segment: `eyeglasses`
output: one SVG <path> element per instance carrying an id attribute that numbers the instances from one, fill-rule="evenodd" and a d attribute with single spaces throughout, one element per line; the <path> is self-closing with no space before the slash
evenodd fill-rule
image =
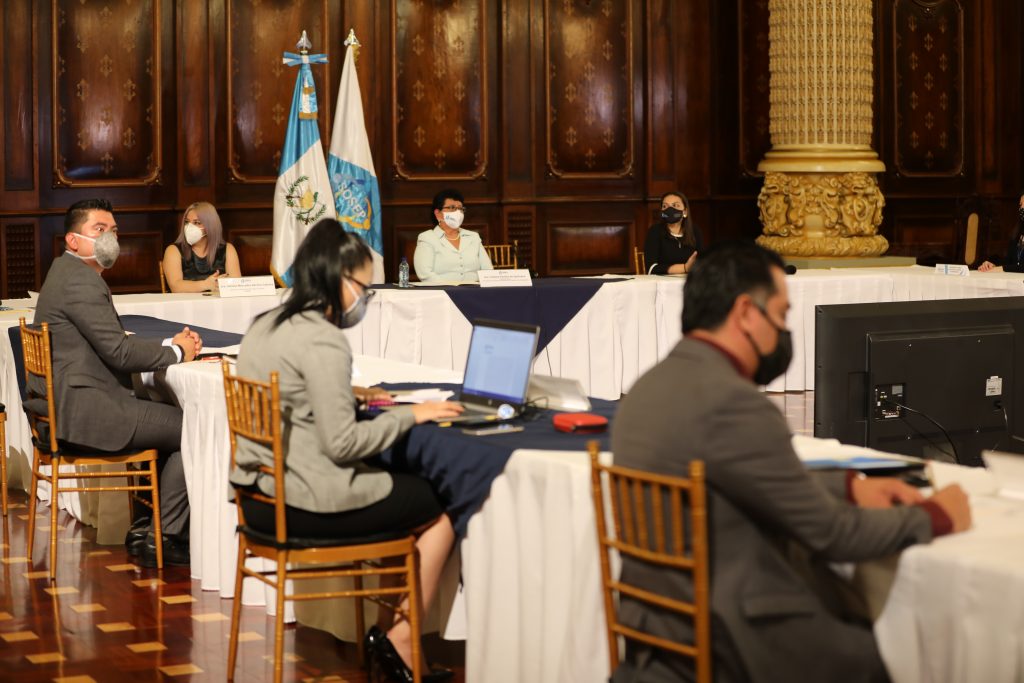
<path id="1" fill-rule="evenodd" d="M 367 302 L 375 296 L 377 292 L 374 288 L 373 290 L 370 285 L 362 282 L 352 277 L 348 277 L 347 279 L 359 285 L 362 291 L 362 295 Z"/>

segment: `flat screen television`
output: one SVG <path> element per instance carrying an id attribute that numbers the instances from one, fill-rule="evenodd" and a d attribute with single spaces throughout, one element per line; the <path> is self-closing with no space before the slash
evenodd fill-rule
<path id="1" fill-rule="evenodd" d="M 998 297 L 994 298 L 833 305 L 816 306 L 815 354 L 814 435 L 846 443 L 915 456 L 957 461 L 966 465 L 981 465 L 980 451 L 990 449 L 1024 452 L 1024 442 L 1014 429 L 1024 425 L 1024 417 L 1016 414 L 1024 404 L 1024 377 L 1015 381 L 1016 358 L 1024 359 L 1024 297 Z"/>

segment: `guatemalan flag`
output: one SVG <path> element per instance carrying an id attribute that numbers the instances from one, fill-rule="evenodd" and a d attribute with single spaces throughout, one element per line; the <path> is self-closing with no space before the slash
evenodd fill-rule
<path id="1" fill-rule="evenodd" d="M 293 281 L 291 268 L 298 246 L 315 223 L 324 218 L 335 218 L 336 214 L 331 195 L 331 187 L 317 122 L 317 103 L 315 86 L 310 64 L 327 63 L 327 55 L 306 53 L 311 46 L 304 31 L 298 45 L 301 54 L 285 52 L 283 63 L 289 66 L 299 66 L 274 198 L 274 215 L 271 271 L 282 284 L 290 287 Z"/>
<path id="2" fill-rule="evenodd" d="M 384 282 L 382 230 L 379 186 L 375 171 L 365 124 L 361 97 L 355 65 L 355 51 L 360 45 L 350 30 L 342 74 L 331 141 L 328 165 L 337 218 L 345 229 L 362 237 L 373 251 L 373 283 Z"/>

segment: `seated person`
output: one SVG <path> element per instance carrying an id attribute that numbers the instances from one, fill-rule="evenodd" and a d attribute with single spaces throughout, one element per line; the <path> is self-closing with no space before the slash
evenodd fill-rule
<path id="1" fill-rule="evenodd" d="M 166 283 L 171 292 L 202 292 L 216 289 L 218 279 L 223 276 L 232 277 L 241 277 L 238 255 L 233 245 L 224 241 L 221 222 L 214 206 L 206 202 L 197 202 L 188 207 L 184 213 L 179 235 L 175 242 L 166 248 L 162 263 Z"/>
<path id="2" fill-rule="evenodd" d="M 1018 221 L 1016 233 L 1009 243 L 1006 254 L 1002 265 L 996 265 L 987 259 L 977 269 L 981 272 L 1012 272 L 1017 273 L 1024 272 L 1024 196 L 1021 196 L 1018 209 Z"/>
<path id="3" fill-rule="evenodd" d="M 685 274 L 691 269 L 701 248 L 701 240 L 700 233 L 690 216 L 688 201 L 681 192 L 669 192 L 661 196 L 661 220 L 650 227 L 645 240 L 644 249 L 645 262 L 648 274 Z"/>
<path id="4" fill-rule="evenodd" d="M 684 284 L 683 338 L 664 360 L 639 379 L 622 401 L 613 424 L 611 443 L 616 465 L 685 477 L 691 460 L 704 461 L 707 483 L 713 665 L 716 680 L 829 681 L 883 681 L 888 679 L 869 625 L 855 614 L 844 614 L 837 596 L 853 592 L 830 571 L 826 563 L 862 561 L 889 556 L 913 544 L 970 527 L 971 513 L 965 493 L 955 484 L 925 500 L 917 490 L 894 478 L 866 478 L 841 471 L 810 473 L 795 454 L 785 417 L 757 387 L 784 373 L 791 358 L 790 332 L 784 326 L 789 303 L 782 261 L 778 255 L 752 243 L 723 244 L 704 252 Z M 692 660 L 628 641 L 625 659 L 612 681 L 693 681 Z M 624 623 L 678 642 L 692 642 L 692 622 L 622 596 L 620 615 Z M 691 576 L 626 557 L 622 562 L 622 579 L 666 596 L 692 600 Z M 679 409 L 679 391 L 701 399 Z"/>
<path id="5" fill-rule="evenodd" d="M 288 530 L 301 537 L 339 538 L 405 530 L 417 534 L 423 602 L 428 606 L 436 594 L 440 573 L 454 543 L 454 530 L 437 493 L 426 480 L 409 473 L 389 473 L 365 462 L 403 436 L 413 425 L 461 413 L 462 406 L 449 402 L 431 402 L 396 408 L 372 419 L 358 421 L 351 382 L 352 352 L 343 330 L 359 323 L 374 292 L 367 284 L 373 271 L 370 248 L 357 236 L 346 232 L 334 218 L 318 222 L 300 244 L 293 264 L 294 290 L 285 303 L 257 318 L 241 343 L 237 372 L 244 377 L 264 379 L 272 372 L 278 372 L 288 467 L 285 476 Z M 411 680 L 411 632 L 406 621 L 393 621 L 387 610 L 381 610 L 381 622 L 367 633 L 367 648 L 394 680 Z M 230 480 L 236 486 L 255 486 L 270 494 L 274 479 L 258 474 L 258 465 L 272 466 L 272 452 L 260 445 L 240 439 Z M 275 533 L 274 506 L 245 499 L 243 510 L 247 523 L 258 530 Z"/>
<path id="6" fill-rule="evenodd" d="M 111 292 L 102 278 L 102 271 L 113 266 L 119 254 L 116 225 L 109 202 L 100 198 L 78 201 L 65 214 L 65 253 L 54 261 L 40 291 L 33 324 L 48 322 L 52 346 L 55 401 L 59 415 L 57 438 L 75 445 L 103 451 L 157 449 L 162 460 L 159 481 L 165 564 L 189 565 L 188 525 L 189 507 L 180 450 L 182 410 L 175 406 L 139 399 L 132 393 L 131 373 L 151 371 L 193 359 L 203 346 L 197 334 L 186 328 L 172 338 L 162 342 L 133 335 L 126 335 L 112 303 Z M 125 541 L 130 553 L 141 556 L 138 561 L 146 567 L 156 567 L 155 541 L 148 517 L 137 520 Z M 46 388 L 34 376 L 27 389 L 38 396 L 46 396 Z"/>
<path id="7" fill-rule="evenodd" d="M 414 255 L 414 266 L 417 277 L 423 282 L 438 281 L 478 281 L 478 270 L 492 270 L 492 265 L 478 234 L 469 230 L 461 229 L 465 213 L 465 204 L 462 196 L 457 190 L 447 189 L 440 192 L 433 198 L 433 217 L 437 226 L 419 234 Z"/>

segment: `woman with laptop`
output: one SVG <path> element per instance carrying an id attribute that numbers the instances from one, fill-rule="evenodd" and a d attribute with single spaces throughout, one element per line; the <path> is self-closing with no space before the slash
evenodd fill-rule
<path id="1" fill-rule="evenodd" d="M 289 531 L 300 537 L 343 538 L 406 530 L 418 535 L 422 595 L 426 607 L 434 598 L 442 568 L 454 544 L 454 529 L 437 494 L 426 480 L 408 473 L 388 472 L 366 464 L 366 459 L 389 447 L 415 424 L 458 415 L 463 407 L 452 402 L 429 402 L 390 410 L 371 420 L 356 421 L 356 402 L 351 384 L 352 353 L 343 330 L 359 323 L 374 292 L 368 285 L 372 275 L 371 251 L 361 239 L 347 232 L 332 218 L 318 222 L 300 245 L 293 264 L 294 284 L 292 293 L 283 304 L 256 319 L 241 343 L 237 372 L 244 377 L 265 377 L 271 372 L 279 372 L 281 410 L 287 442 L 286 496 Z M 394 618 L 382 609 L 380 622 L 367 633 L 367 645 L 379 668 L 395 681 L 410 681 L 411 632 L 407 621 L 384 623 Z M 272 465 L 272 452 L 267 448 L 241 440 L 230 480 L 235 486 L 258 487 L 266 494 L 272 493 L 272 479 L 258 474 L 258 465 Z M 272 535 L 275 529 L 273 506 L 246 499 L 242 507 L 248 525 Z M 452 673 L 442 670 L 423 677 L 423 681 L 445 681 Z"/>

